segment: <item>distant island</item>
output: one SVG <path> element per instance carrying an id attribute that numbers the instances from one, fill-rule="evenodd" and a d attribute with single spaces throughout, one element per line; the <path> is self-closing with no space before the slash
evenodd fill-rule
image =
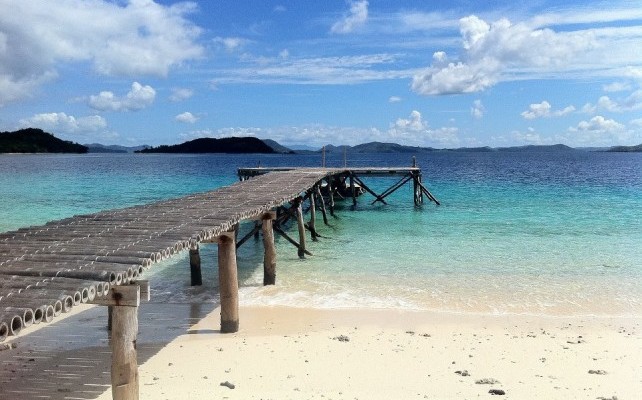
<path id="1" fill-rule="evenodd" d="M 128 147 L 129 146 L 113 145 L 105 145 L 97 143 L 93 143 L 89 144 L 84 144 L 88 149 L 88 153 L 131 153 L 151 147 L 147 145 L 134 146 Z"/>
<path id="2" fill-rule="evenodd" d="M 614 146 L 609 149 L 605 151 L 609 152 L 642 152 L 642 144 L 634 146 Z"/>
<path id="3" fill-rule="evenodd" d="M 156 147 L 152 147 L 136 151 L 136 153 L 229 153 L 233 154 L 250 153 L 259 153 L 268 154 L 277 153 L 275 150 L 263 141 L 254 137 L 232 137 L 223 139 L 205 138 L 201 138 L 175 145 L 163 145 Z"/>
<path id="4" fill-rule="evenodd" d="M 307 146 L 303 149 L 292 149 L 282 145 L 272 139 L 260 139 L 255 137 L 201 138 L 174 145 L 162 145 L 155 147 L 145 145 L 128 147 L 119 145 L 106 145 L 95 143 L 83 145 L 59 139 L 51 134 L 35 128 L 28 128 L 12 132 L 0 132 L 0 153 L 161 153 L 190 153 L 194 154 L 219 153 L 241 154 L 246 153 L 273 154 L 317 154 L 322 152 L 331 153 L 349 153 L 353 154 L 376 153 L 397 153 L 418 154 L 436 152 L 556 152 L 583 151 L 618 152 L 642 152 L 642 144 L 634 146 L 616 146 L 608 148 L 573 148 L 563 144 L 547 145 L 532 145 L 492 148 L 487 146 L 483 147 L 441 149 L 429 147 L 410 146 L 383 142 L 370 142 L 353 146 L 343 145 L 337 146 L 330 144 L 316 150 Z"/>
<path id="5" fill-rule="evenodd" d="M 12 132 L 0 132 L 0 153 L 79 153 L 77 154 L 87 153 L 88 147 L 69 141 L 65 141 L 57 138 L 51 134 L 40 129 L 28 128 Z"/>

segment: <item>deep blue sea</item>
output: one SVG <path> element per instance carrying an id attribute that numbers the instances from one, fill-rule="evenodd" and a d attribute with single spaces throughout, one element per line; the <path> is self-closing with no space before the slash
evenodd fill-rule
<path id="1" fill-rule="evenodd" d="M 642 315 L 642 154 L 571 152 L 428 153 L 416 157 L 426 184 L 442 206 L 427 202 L 419 208 L 413 205 L 411 184 L 392 195 L 388 205 L 370 205 L 372 198 L 365 194 L 354 211 L 350 202 L 338 205 L 337 216 L 325 227 L 319 217 L 317 227 L 324 238 L 308 245 L 314 255 L 300 261 L 293 246 L 277 238 L 277 286 L 262 288 L 262 243 L 251 240 L 240 249 L 238 257 L 242 305 L 283 305 L 327 308 L 350 307 L 396 308 L 470 313 L 572 315 Z M 321 155 L 0 155 L 0 232 L 89 212 L 144 203 L 212 189 L 237 181 L 237 167 L 268 166 L 321 166 Z M 205 287 L 189 288 L 189 270 L 186 253 L 156 265 L 149 272 L 154 279 L 153 297 L 168 302 L 214 301 L 212 286 L 217 286 L 215 245 L 202 246 Z M 408 154 L 347 154 L 347 166 L 410 166 L 411 160 Z M 381 192 L 396 181 L 392 178 L 363 178 L 368 185 Z M 343 155 L 329 155 L 327 166 L 343 166 Z"/>

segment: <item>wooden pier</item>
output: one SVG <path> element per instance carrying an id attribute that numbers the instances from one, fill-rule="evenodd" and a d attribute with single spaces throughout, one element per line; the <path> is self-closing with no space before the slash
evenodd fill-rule
<path id="1" fill-rule="evenodd" d="M 149 284 L 142 279 L 143 272 L 154 264 L 188 249 L 192 285 L 201 285 L 199 245 L 216 242 L 218 249 L 219 286 L 221 307 L 221 333 L 236 332 L 239 326 L 236 249 L 251 237 L 262 233 L 264 246 L 264 285 L 275 284 L 277 271 L 274 235 L 279 235 L 296 247 L 300 258 L 312 254 L 305 244 L 309 231 L 312 240 L 317 240 L 316 211 L 322 212 L 324 222 L 328 224 L 328 214 L 334 214 L 335 198 L 348 196 L 356 205 L 357 187 L 372 195 L 375 202 L 385 203 L 388 196 L 407 183 L 413 182 L 413 202 L 420 207 L 424 197 L 439 204 L 421 181 L 421 171 L 418 167 L 405 168 L 254 168 L 238 169 L 240 182 L 212 191 L 149 204 L 76 216 L 42 225 L 0 234 L 0 342 L 34 324 L 48 322 L 82 302 L 107 306 L 111 331 L 112 364 L 111 369 L 113 399 L 138 399 L 138 374 L 135 342 L 138 329 L 138 308 L 141 301 L 149 300 Z M 397 176 L 401 179 L 379 195 L 363 182 L 366 176 Z M 238 237 L 238 224 L 245 220 L 255 220 L 254 228 L 242 238 Z M 298 227 L 298 238 L 290 237 L 283 226 L 291 219 Z M 304 204 L 308 206 L 309 222 L 304 221 Z"/>

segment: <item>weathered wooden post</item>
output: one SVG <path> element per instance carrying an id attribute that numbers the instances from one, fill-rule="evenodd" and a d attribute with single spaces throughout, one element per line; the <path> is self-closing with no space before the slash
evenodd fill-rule
<path id="1" fill-rule="evenodd" d="M 310 212 L 310 220 L 308 224 L 311 233 L 311 237 L 313 241 L 317 241 L 318 240 L 317 235 L 316 228 L 315 230 L 316 211 L 316 207 L 314 197 L 314 192 L 310 190 L 309 194 Z"/>
<path id="2" fill-rule="evenodd" d="M 200 256 L 198 243 L 194 247 L 190 248 L 189 252 L 189 256 L 191 277 L 191 286 L 198 286 L 202 285 L 201 259 Z"/>
<path id="3" fill-rule="evenodd" d="M 221 309 L 221 333 L 233 333 L 238 331 L 239 325 L 239 315 L 238 284 L 236 254 L 235 237 L 234 232 L 225 232 L 218 236 L 218 257 L 219 279 L 219 285 Z"/>
<path id="4" fill-rule="evenodd" d="M 297 223 L 298 227 L 299 237 L 299 243 L 298 256 L 301 258 L 305 258 L 305 251 L 306 247 L 305 243 L 306 239 L 305 230 L 302 211 L 302 207 L 300 202 L 298 202 L 296 210 Z"/>
<path id="5" fill-rule="evenodd" d="M 276 217 L 276 212 L 269 212 L 263 214 L 261 218 L 262 222 L 262 229 L 264 249 L 264 276 L 263 285 L 274 285 L 276 276 L 276 251 L 274 241 L 273 221 Z"/>
<path id="6" fill-rule="evenodd" d="M 109 306 L 112 310 L 111 316 L 112 322 L 112 327 L 110 339 L 110 346 L 112 353 L 111 373 L 112 395 L 113 400 L 139 400 L 139 381 L 136 343 L 138 331 L 138 309 L 141 299 L 149 301 L 149 284 L 145 280 L 136 284 L 115 286 L 111 288 L 106 296 L 95 299 L 90 303 Z"/>

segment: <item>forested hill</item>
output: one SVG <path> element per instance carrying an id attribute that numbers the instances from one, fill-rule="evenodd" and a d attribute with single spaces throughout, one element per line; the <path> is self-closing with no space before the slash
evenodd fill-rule
<path id="1" fill-rule="evenodd" d="M 209 138 L 201 138 L 175 145 L 163 145 L 138 151 L 138 153 L 233 153 L 237 154 L 244 153 L 275 153 L 275 150 L 256 137 L 232 137 L 219 139 Z"/>
<path id="2" fill-rule="evenodd" d="M 87 153 L 87 147 L 70 141 L 65 141 L 55 137 L 55 136 L 40 129 L 28 128 L 12 132 L 0 132 L 0 153 Z"/>

